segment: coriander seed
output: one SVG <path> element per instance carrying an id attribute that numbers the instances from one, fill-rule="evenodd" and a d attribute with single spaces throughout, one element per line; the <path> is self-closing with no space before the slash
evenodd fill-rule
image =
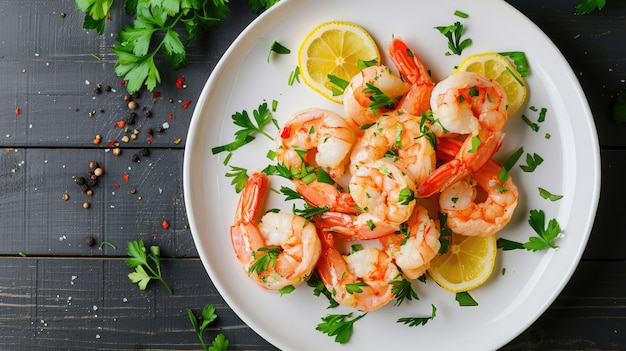
<path id="1" fill-rule="evenodd" d="M 84 202 L 82 206 L 83 206 L 84 209 L 86 209 L 90 208 L 90 203 L 88 202 Z"/>
<path id="2" fill-rule="evenodd" d="M 94 175 L 97 177 L 99 177 L 103 175 L 104 173 L 103 169 L 99 167 L 94 170 Z"/>
<path id="3" fill-rule="evenodd" d="M 97 168 L 98 166 L 98 164 L 96 162 L 92 161 L 89 164 L 89 168 L 92 169 L 92 170 Z"/>
<path id="4" fill-rule="evenodd" d="M 130 101 L 128 104 L 128 108 L 132 110 L 136 109 L 138 106 L 138 104 L 134 101 Z"/>

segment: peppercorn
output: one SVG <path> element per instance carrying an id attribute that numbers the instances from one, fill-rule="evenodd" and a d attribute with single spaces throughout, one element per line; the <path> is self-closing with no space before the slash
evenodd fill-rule
<path id="1" fill-rule="evenodd" d="M 149 117 L 148 118 L 152 116 L 152 112 L 149 110 L 145 110 L 144 113 L 145 117 Z"/>
<path id="2" fill-rule="evenodd" d="M 84 193 L 90 190 L 89 186 L 87 184 L 83 184 L 81 187 L 81 191 Z"/>
<path id="3" fill-rule="evenodd" d="M 68 201 L 70 197 L 69 196 L 67 193 L 65 193 L 62 195 L 62 199 L 65 201 Z"/>
<path id="4" fill-rule="evenodd" d="M 95 243 L 95 239 L 91 236 L 87 236 L 85 239 L 85 244 L 88 246 L 93 246 Z"/>
<path id="5" fill-rule="evenodd" d="M 90 206 L 89 202 L 84 202 L 83 204 L 83 208 L 86 209 L 88 209 Z"/>
<path id="6" fill-rule="evenodd" d="M 65 18 L 66 17 L 66 13 L 65 12 L 61 12 L 60 15 L 61 18 Z"/>
<path id="7" fill-rule="evenodd" d="M 141 154 L 144 156 L 149 156 L 150 152 L 148 148 L 142 148 L 141 150 Z"/>
<path id="8" fill-rule="evenodd" d="M 173 103 L 174 103 L 174 99 L 170 98 L 168 101 L 170 104 Z"/>
<path id="9" fill-rule="evenodd" d="M 88 183 L 89 183 L 89 186 L 96 186 L 98 182 L 97 177 L 94 179 L 90 179 Z M 88 189 L 86 192 L 87 192 L 90 190 Z"/>
<path id="10" fill-rule="evenodd" d="M 132 110 L 136 109 L 138 106 L 138 104 L 134 101 L 130 101 L 128 104 L 128 108 Z"/>
<path id="11" fill-rule="evenodd" d="M 103 169 L 99 167 L 94 170 L 94 175 L 97 177 L 99 177 L 103 175 L 104 173 Z"/>
<path id="12" fill-rule="evenodd" d="M 95 87 L 94 89 L 94 93 L 99 94 L 103 93 L 102 92 L 102 86 L 99 82 Z"/>
<path id="13" fill-rule="evenodd" d="M 86 195 L 91 196 L 93 196 L 94 192 L 92 189 L 88 189 L 86 192 Z"/>
<path id="14" fill-rule="evenodd" d="M 85 184 L 85 178 L 81 177 L 79 177 L 75 179 L 76 184 L 80 186 Z"/>
<path id="15" fill-rule="evenodd" d="M 163 133 L 165 130 L 162 126 L 158 126 L 156 129 L 157 132 L 159 133 Z"/>
<path id="16" fill-rule="evenodd" d="M 97 168 L 98 166 L 98 165 L 95 161 L 91 161 L 89 164 L 89 168 L 93 170 Z"/>
<path id="17" fill-rule="evenodd" d="M 133 162 L 138 162 L 139 160 L 139 156 L 135 153 L 134 153 L 130 156 L 130 160 Z"/>
<path id="18" fill-rule="evenodd" d="M 123 140 L 121 141 L 125 143 L 129 142 L 130 138 L 128 137 L 130 136 L 124 135 L 121 140 Z"/>
<path id="19" fill-rule="evenodd" d="M 125 94 L 123 98 L 124 101 L 127 102 L 131 101 L 132 99 L 130 95 L 129 94 Z"/>
<path id="20" fill-rule="evenodd" d="M 114 148 L 112 152 L 114 156 L 119 156 L 121 153 L 121 149 L 119 148 Z"/>
<path id="21" fill-rule="evenodd" d="M 89 172 L 91 173 L 89 177 L 89 180 L 94 181 L 96 181 L 98 178 L 98 176 L 94 174 L 92 173 L 94 172 Z"/>
<path id="22" fill-rule="evenodd" d="M 105 88 L 104 88 L 106 92 L 110 92 L 112 91 L 112 87 L 108 85 L 105 85 Z"/>
<path id="23" fill-rule="evenodd" d="M 152 128 L 148 128 L 146 131 L 147 135 L 152 136 L 153 134 L 153 130 Z"/>
<path id="24" fill-rule="evenodd" d="M 130 194 L 134 194 L 138 191 L 134 188 L 132 188 L 129 190 Z"/>

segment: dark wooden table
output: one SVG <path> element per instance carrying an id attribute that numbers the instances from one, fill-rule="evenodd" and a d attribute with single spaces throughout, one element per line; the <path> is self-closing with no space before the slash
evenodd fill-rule
<path id="1" fill-rule="evenodd" d="M 135 100 L 152 112 L 151 118 L 140 115 L 129 131 L 115 124 L 129 115 L 120 80 L 113 72 L 115 57 L 110 51 L 116 33 L 126 21 L 121 4 L 114 6 L 104 37 L 82 29 L 83 14 L 75 8 L 74 0 L 0 0 L 0 147 L 0 275 L 0 350 L 201 349 L 186 313 L 186 307 L 198 312 L 207 304 L 215 304 L 219 318 L 205 335 L 208 340 L 221 331 L 230 342 L 230 350 L 268 350 L 274 348 L 250 329 L 226 305 L 204 271 L 188 228 L 182 189 L 182 162 L 187 130 L 197 98 L 213 67 L 237 35 L 256 17 L 243 1 L 231 1 L 232 12 L 227 20 L 190 47 L 189 66 L 179 71 L 163 71 L 158 97 L 145 91 Z M 567 58 L 587 95 L 599 134 L 602 164 L 602 192 L 596 221 L 583 259 L 565 290 L 540 319 L 503 349 L 508 350 L 579 349 L 617 350 L 626 348 L 626 188 L 623 183 L 626 170 L 626 125 L 613 122 L 612 110 L 617 93 L 626 88 L 626 1 L 609 0 L 604 10 L 576 17 L 572 9 L 580 0 L 507 0 L 545 31 Z M 160 284 L 151 283 L 146 291 L 141 291 L 127 279 L 126 243 L 141 239 L 162 249 L 165 280 L 176 290 L 171 297 Z M 104 172 L 90 197 L 81 191 L 74 178 L 86 176 L 91 161 L 102 165 Z M 109 144 L 114 140 L 120 144 L 121 155 L 115 156 Z M 186 89 L 176 88 L 177 77 L 185 77 Z M 110 86 L 112 91 L 94 92 L 95 85 Z M 100 134 L 100 145 L 92 142 Z"/>

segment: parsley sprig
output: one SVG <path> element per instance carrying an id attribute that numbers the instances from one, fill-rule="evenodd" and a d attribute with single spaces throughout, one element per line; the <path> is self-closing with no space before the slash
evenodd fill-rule
<path id="1" fill-rule="evenodd" d="M 112 51 L 118 57 L 114 71 L 127 82 L 127 89 L 131 94 L 145 86 L 152 91 L 160 81 L 161 77 L 155 60 L 156 56 L 163 56 L 175 70 L 187 64 L 187 53 L 184 41 L 188 44 L 196 40 L 200 34 L 224 21 L 230 11 L 228 0 L 124 0 L 125 14 L 133 17 L 132 23 L 118 32 Z M 104 34 L 107 19 L 111 19 L 110 10 L 115 0 L 76 0 L 76 7 L 85 13 L 83 29 L 95 29 L 99 35 Z M 275 5 L 279 0 L 248 0 L 249 7 L 256 13 Z"/>
<path id="2" fill-rule="evenodd" d="M 203 350 L 208 351 L 227 351 L 230 342 L 221 333 L 216 336 L 210 346 L 207 345 L 204 339 L 203 333 L 207 326 L 214 321 L 217 317 L 215 306 L 210 304 L 203 308 L 202 312 L 200 317 L 197 317 L 191 309 L 187 308 L 187 313 L 202 346 Z"/>
<path id="3" fill-rule="evenodd" d="M 463 34 L 464 28 L 463 24 L 457 21 L 454 24 L 446 26 L 439 26 L 435 27 L 438 31 L 448 39 L 448 49 L 450 50 L 445 53 L 447 56 L 455 54 L 460 56 L 464 49 L 472 43 L 472 39 L 468 38 L 461 40 Z"/>
<path id="4" fill-rule="evenodd" d="M 396 302 L 395 305 L 397 306 L 401 305 L 404 300 L 420 300 L 417 294 L 413 288 L 411 283 L 409 280 L 402 278 L 391 281 L 389 284 L 392 285 L 392 290 L 391 290 L 395 297 Z"/>
<path id="5" fill-rule="evenodd" d="M 138 284 L 140 290 L 145 290 L 150 280 L 158 280 L 165 286 L 170 294 L 174 294 L 172 290 L 162 277 L 160 259 L 160 249 L 158 245 L 150 246 L 149 251 L 146 250 L 143 240 L 128 242 L 127 251 L 129 258 L 125 261 L 130 267 L 135 269 L 135 271 L 128 274 L 128 276 L 132 283 Z"/>
<path id="6" fill-rule="evenodd" d="M 591 12 L 595 10 L 595 9 L 602 10 L 602 9 L 606 4 L 606 0 L 584 0 L 575 6 L 575 14 L 578 15 L 583 15 Z"/>
<path id="7" fill-rule="evenodd" d="M 254 134 L 258 133 L 263 135 L 273 141 L 275 139 L 264 130 L 265 126 L 272 122 L 275 126 L 277 123 L 273 117 L 272 112 L 268 107 L 267 101 L 261 104 L 253 111 L 253 118 L 252 120 L 246 110 L 234 113 L 231 117 L 234 124 L 241 128 L 235 132 L 235 140 L 232 142 L 212 148 L 212 154 L 216 154 L 225 151 L 233 151 L 249 143 L 255 139 Z"/>
<path id="8" fill-rule="evenodd" d="M 323 322 L 317 325 L 316 330 L 320 331 L 330 336 L 335 336 L 335 342 L 342 344 L 344 344 L 348 342 L 352 333 L 355 322 L 364 317 L 367 313 L 362 314 L 352 319 L 353 312 L 346 314 L 330 314 L 325 317 L 321 317 Z"/>
<path id="9" fill-rule="evenodd" d="M 550 219 L 547 226 L 545 224 L 545 213 L 541 210 L 533 210 L 530 211 L 529 224 L 538 235 L 539 236 L 531 236 L 528 242 L 524 243 L 524 246 L 527 250 L 536 251 L 546 248 L 559 248 L 554 243 L 555 240 L 561 232 L 560 226 L 556 219 Z"/>
<path id="10" fill-rule="evenodd" d="M 431 303 L 431 315 L 427 317 L 406 317 L 400 318 L 396 321 L 399 323 L 403 323 L 408 326 L 411 327 L 422 325 L 425 325 L 428 321 L 433 320 L 436 316 L 436 312 L 437 310 L 435 305 Z"/>

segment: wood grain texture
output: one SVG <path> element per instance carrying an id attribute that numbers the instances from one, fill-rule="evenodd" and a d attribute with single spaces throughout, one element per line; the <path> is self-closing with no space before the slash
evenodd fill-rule
<path id="1" fill-rule="evenodd" d="M 205 273 L 188 229 L 182 189 L 182 162 L 187 131 L 196 100 L 210 73 L 233 40 L 256 17 L 243 1 L 231 2 L 229 19 L 189 47 L 189 66 L 177 71 L 163 68 L 158 99 L 146 91 L 137 99 L 141 107 L 152 110 L 149 118 L 140 113 L 131 129 L 118 128 L 115 123 L 131 113 L 123 99 L 125 92 L 113 70 L 115 57 L 110 51 L 115 33 L 127 23 L 120 1 L 116 1 L 104 37 L 82 29 L 83 14 L 76 10 L 74 0 L 0 0 L 0 215 L 0 350 L 200 350 L 200 345 L 185 313 L 188 306 L 198 313 L 205 304 L 215 304 L 219 318 L 206 333 L 207 339 L 221 332 L 231 341 L 231 350 L 276 350 L 244 324 L 225 303 Z M 545 314 L 502 350 L 617 350 L 626 348 L 625 310 L 626 282 L 626 210 L 623 180 L 626 169 L 626 124 L 614 123 L 612 111 L 617 93 L 626 88 L 626 47 L 622 45 L 626 32 L 626 1 L 608 0 L 605 9 L 583 16 L 572 15 L 578 0 L 506 0 L 539 26 L 563 53 L 578 78 L 591 106 L 600 140 L 602 164 L 602 189 L 597 218 L 583 259 L 569 284 Z M 126 242 L 140 239 L 163 248 L 165 278 L 176 290 L 172 297 L 159 284 L 151 283 L 147 291 L 141 291 L 126 278 L 130 270 L 124 261 Z M 90 197 L 81 192 L 73 179 L 86 174 L 90 160 L 100 163 L 106 171 Z M 95 94 L 93 89 L 96 84 L 110 85 L 114 91 Z M 123 154 L 114 157 L 108 143 L 118 141 Z M 165 131 L 149 137 L 145 131 L 169 124 Z M 178 77 L 186 78 L 187 89 L 176 89 L 175 82 Z M 136 130 L 137 138 L 126 143 L 121 140 Z M 94 247 L 85 244 L 87 235 L 96 239 Z M 103 141 L 95 146 L 92 141 L 98 133 Z M 139 163 L 130 160 L 132 153 L 140 154 Z M 106 245 L 98 249 L 102 242 L 113 243 L 116 249 Z M 190 107 L 184 110 L 181 104 L 189 99 Z M 86 200 L 92 205 L 88 210 L 81 207 Z M 140 155 L 143 148 L 149 149 L 149 156 Z M 164 219 L 171 225 L 166 229 L 161 226 Z"/>

